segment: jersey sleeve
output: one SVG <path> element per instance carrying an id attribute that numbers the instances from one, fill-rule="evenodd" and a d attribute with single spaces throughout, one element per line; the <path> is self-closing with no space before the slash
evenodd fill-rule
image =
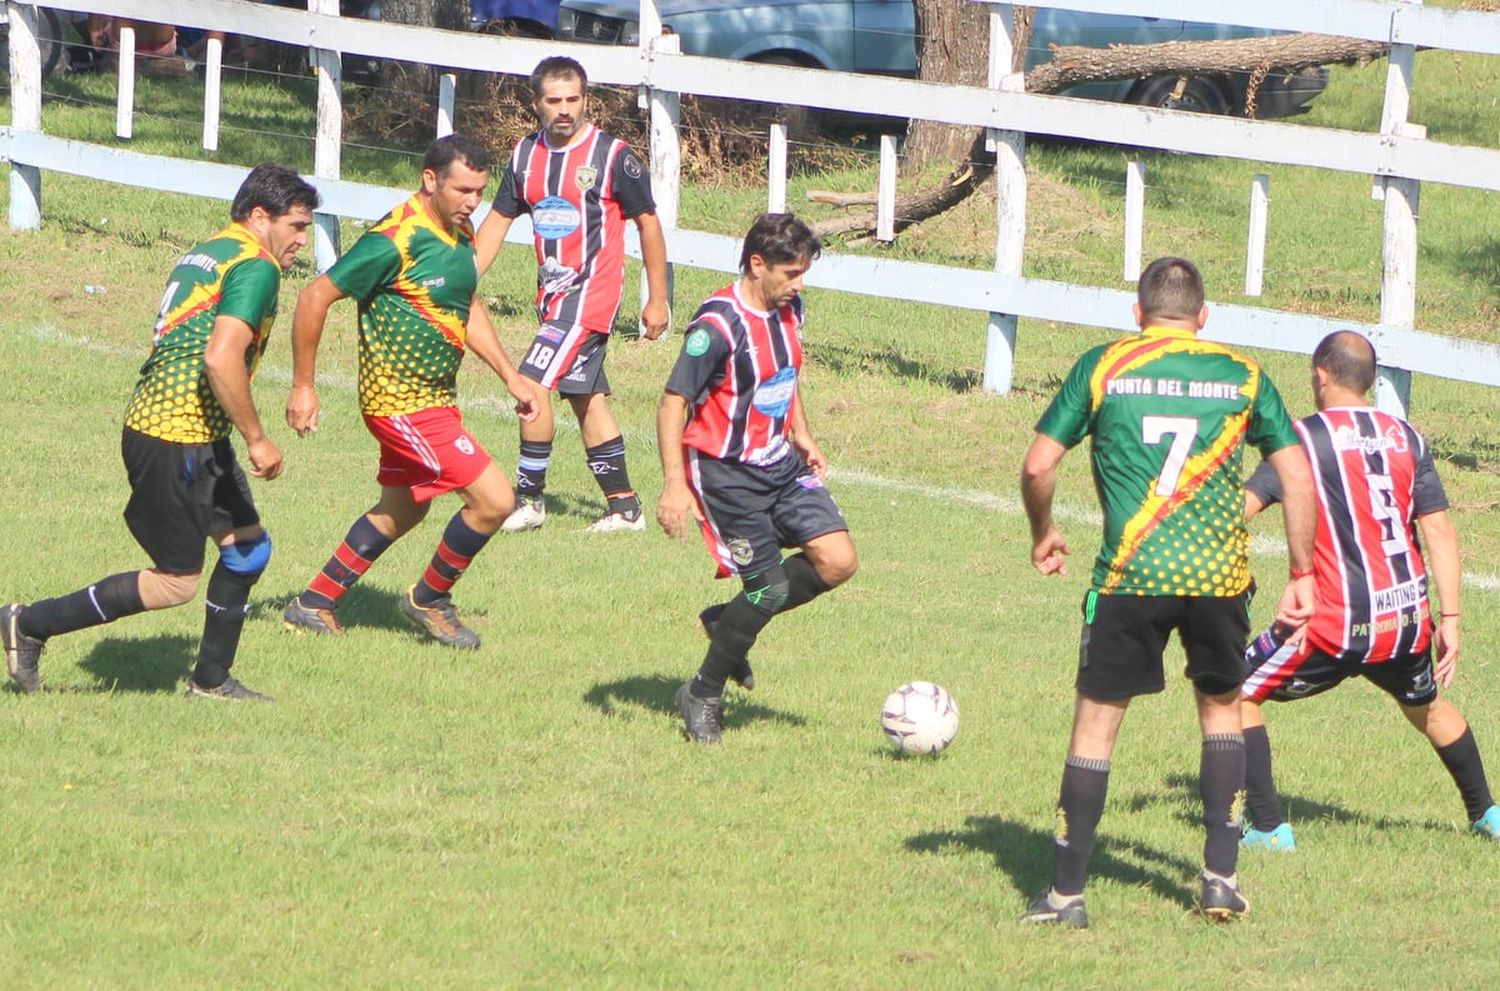
<path id="1" fill-rule="evenodd" d="M 1067 448 L 1077 445 L 1088 433 L 1092 417 L 1090 381 L 1102 349 L 1096 349 L 1086 354 L 1073 366 L 1059 391 L 1036 425 L 1036 431 L 1052 438 Z"/>
<path id="2" fill-rule="evenodd" d="M 1266 507 L 1282 501 L 1282 490 L 1279 478 L 1269 462 L 1263 460 L 1245 482 L 1243 488 L 1253 495 Z"/>
<path id="3" fill-rule="evenodd" d="M 624 148 L 616 158 L 611 174 L 611 196 L 619 205 L 623 216 L 630 218 L 655 210 L 656 206 L 651 189 L 649 175 L 639 157 L 629 148 Z"/>
<path id="4" fill-rule="evenodd" d="M 503 174 L 491 207 L 502 216 L 512 219 L 529 210 L 526 203 L 521 199 L 520 190 L 515 168 L 515 159 L 513 155 Z"/>
<path id="5" fill-rule="evenodd" d="M 681 396 L 695 405 L 724 378 L 730 347 L 720 332 L 696 319 L 689 327 L 683 342 L 683 346 L 665 387 L 665 391 Z"/>
<path id="6" fill-rule="evenodd" d="M 1450 504 L 1435 466 L 1435 462 L 1430 449 L 1418 436 L 1420 454 L 1417 459 L 1413 489 L 1413 514 L 1419 516 L 1447 510 Z"/>
<path id="7" fill-rule="evenodd" d="M 382 289 L 394 284 L 401 270 L 401 256 L 391 239 L 379 233 L 367 233 L 359 238 L 351 249 L 328 270 L 327 276 L 342 293 L 363 303 L 372 298 Z"/>
<path id="8" fill-rule="evenodd" d="M 1253 404 L 1246 439 L 1265 456 L 1300 442 L 1292 422 L 1278 391 L 1269 377 L 1262 372 L 1260 388 Z"/>
<path id="9" fill-rule="evenodd" d="M 216 312 L 220 316 L 230 316 L 243 321 L 253 329 L 261 328 L 268 317 L 274 316 L 277 306 L 281 275 L 279 267 L 268 258 L 256 257 L 234 265 L 225 276 L 220 299 Z"/>

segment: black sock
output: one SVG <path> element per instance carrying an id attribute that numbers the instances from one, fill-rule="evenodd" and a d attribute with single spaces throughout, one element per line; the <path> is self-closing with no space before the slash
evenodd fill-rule
<path id="1" fill-rule="evenodd" d="M 128 572 L 109 576 L 85 588 L 64 596 L 39 601 L 25 606 L 19 621 L 19 633 L 43 641 L 55 635 L 104 624 L 145 610 L 139 591 L 139 572 Z"/>
<path id="2" fill-rule="evenodd" d="M 1236 869 L 1240 835 L 1237 819 L 1246 779 L 1246 745 L 1242 734 L 1221 733 L 1206 735 L 1203 739 L 1200 763 L 1200 791 L 1203 802 L 1203 820 L 1206 830 L 1204 860 L 1207 869 L 1223 877 L 1232 877 Z"/>
<path id="3" fill-rule="evenodd" d="M 609 512 L 619 512 L 640 509 L 639 499 L 631 486 L 626 467 L 625 446 L 622 435 L 585 449 L 588 466 L 607 501 Z"/>
<path id="4" fill-rule="evenodd" d="M 1084 889 L 1097 825 L 1102 815 L 1108 787 L 1110 760 L 1090 759 L 1069 755 L 1065 762 L 1057 811 L 1052 889 L 1058 894 L 1068 896 L 1081 894 Z"/>
<path id="5" fill-rule="evenodd" d="M 803 553 L 796 553 L 785 559 L 784 564 L 789 584 L 788 596 L 780 611 L 785 612 L 796 608 L 810 601 L 830 589 Z"/>
<path id="6" fill-rule="evenodd" d="M 1246 804 L 1252 827 L 1261 832 L 1273 831 L 1286 820 L 1274 783 L 1272 768 L 1272 754 L 1267 729 L 1263 725 L 1244 728 L 1246 797 Z"/>
<path id="7" fill-rule="evenodd" d="M 226 680 L 234 659 L 247 613 L 250 591 L 260 577 L 259 573 L 248 575 L 228 571 L 221 560 L 211 574 L 206 591 L 204 630 L 197 661 L 192 677 L 193 681 L 205 688 L 216 688 Z"/>
<path id="8" fill-rule="evenodd" d="M 453 516 L 446 528 L 437 550 L 422 578 L 413 589 L 413 598 L 419 606 L 428 607 L 448 593 L 492 535 L 475 531 L 463 520 L 461 511 Z"/>
<path id="9" fill-rule="evenodd" d="M 1446 747 L 1436 748 L 1436 752 L 1449 772 L 1459 790 L 1471 823 L 1479 820 L 1493 803 L 1479 751 L 1471 729 L 1467 727 L 1459 739 Z"/>
<path id="10" fill-rule="evenodd" d="M 524 440 L 520 442 L 516 491 L 518 496 L 533 499 L 540 498 L 545 488 L 546 476 L 549 467 L 553 444 L 552 440 L 537 442 Z"/>
<path id="11" fill-rule="evenodd" d="M 726 605 L 715 623 L 713 636 L 704 660 L 690 687 L 691 693 L 700 698 L 712 698 L 722 695 L 726 680 L 739 664 L 745 661 L 759 634 L 770 621 L 774 613 L 754 604 L 741 592 Z"/>

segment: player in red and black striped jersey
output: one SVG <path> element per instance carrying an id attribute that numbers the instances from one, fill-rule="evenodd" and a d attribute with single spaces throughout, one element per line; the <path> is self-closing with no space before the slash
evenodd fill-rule
<path id="1" fill-rule="evenodd" d="M 550 394 L 553 389 L 569 400 L 579 423 L 589 467 L 608 504 L 590 531 L 645 530 L 638 497 L 629 482 L 623 438 L 606 400 L 611 390 L 604 369 L 605 347 L 623 296 L 626 222 L 637 225 L 649 292 L 641 317 L 647 339 L 659 337 L 669 321 L 665 243 L 644 165 L 625 143 L 587 122 L 587 78 L 582 65 L 567 57 L 543 59 L 532 73 L 533 109 L 543 127 L 516 144 L 489 214 L 476 234 L 478 271 L 484 272 L 496 256 L 513 220 L 524 212 L 531 215 L 538 269 L 537 310 L 541 327 L 519 366 L 522 373 L 537 383 L 539 417 L 522 425 L 517 487 L 517 508 L 502 528 L 511 532 L 535 529 L 545 523 L 544 489 L 555 433 Z"/>
<path id="2" fill-rule="evenodd" d="M 694 516 L 722 577 L 739 576 L 743 590 L 730 601 L 699 614 L 711 642 L 699 672 L 676 693 L 688 738 L 704 744 L 718 743 L 722 728 L 722 692 L 728 678 L 753 688 L 748 652 L 773 615 L 798 607 L 854 575 L 858 559 L 844 519 L 824 485 L 827 462 L 810 434 L 799 392 L 803 275 L 821 250 L 818 239 L 806 225 L 789 214 L 765 214 L 756 221 L 745 239 L 740 262 L 741 278 L 704 301 L 693 320 L 659 406 L 658 435 L 664 481 L 656 518 L 670 537 L 684 537 Z M 801 552 L 782 559 L 783 547 L 800 547 Z"/>
<path id="3" fill-rule="evenodd" d="M 124 514 L 131 533 L 153 561 L 152 568 L 115 574 L 62 597 L 0 607 L 0 626 L 9 674 L 27 693 L 39 688 L 38 662 L 44 644 L 55 635 L 115 621 L 128 615 L 186 604 L 195 597 L 205 559 L 205 539 L 212 539 L 220 555 L 207 583 L 204 627 L 197 662 L 187 684 L 189 696 L 236 700 L 268 700 L 230 676 L 253 587 L 270 560 L 271 544 L 230 441 L 231 428 L 245 440 L 251 475 L 269 481 L 282 473 L 283 454 L 266 432 L 252 400 L 251 383 L 275 318 L 282 274 L 306 243 L 318 192 L 291 169 L 268 162 L 252 169 L 233 198 L 230 226 L 180 256 L 170 274 L 153 330 L 152 349 L 125 415 L 121 450 L 132 492 Z"/>
<path id="4" fill-rule="evenodd" d="M 1317 591 L 1314 616 L 1300 631 L 1280 624 L 1253 641 L 1245 654 L 1253 669 L 1243 686 L 1249 823 L 1242 843 L 1248 846 L 1289 851 L 1296 844 L 1274 788 L 1270 747 L 1260 707 L 1266 701 L 1290 701 L 1324 692 L 1350 677 L 1364 677 L 1392 696 L 1412 725 L 1426 735 L 1458 787 L 1474 830 L 1500 840 L 1500 809 L 1494 805 L 1474 736 L 1460 713 L 1438 693 L 1455 679 L 1459 650 L 1460 553 L 1445 494 L 1426 441 L 1408 422 L 1370 407 L 1365 398 L 1376 377 L 1375 350 L 1363 336 L 1345 330 L 1323 339 L 1313 356 L 1315 398 L 1319 412 L 1295 424 L 1311 462 L 1319 513 L 1314 558 Z M 1244 485 L 1246 518 L 1282 497 L 1274 475 L 1263 464 Z M 1434 626 L 1429 598 L 1429 577 L 1436 588 L 1441 610 Z"/>

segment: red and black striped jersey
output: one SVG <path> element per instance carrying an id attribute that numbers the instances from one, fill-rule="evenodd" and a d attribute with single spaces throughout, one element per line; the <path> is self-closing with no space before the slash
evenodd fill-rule
<path id="1" fill-rule="evenodd" d="M 792 451 L 787 438 L 802 360 L 801 331 L 804 310 L 800 296 L 773 312 L 762 311 L 745 302 L 737 282 L 711 295 L 699 308 L 684 338 L 683 347 L 665 388 L 691 403 L 691 414 L 683 436 L 684 446 L 718 459 L 761 465 L 773 464 Z"/>
<path id="2" fill-rule="evenodd" d="M 1344 659 L 1377 662 L 1426 649 L 1432 635 L 1426 572 L 1414 526 L 1415 517 L 1447 509 L 1449 505 L 1424 438 L 1404 420 L 1368 407 L 1328 408 L 1295 424 L 1311 463 L 1319 512 L 1315 546 L 1316 610 L 1308 631 L 1309 642 L 1322 651 Z M 1280 498 L 1279 486 L 1268 465 L 1262 465 L 1245 487 L 1268 504 Z"/>
<path id="3" fill-rule="evenodd" d="M 619 306 L 623 287 L 626 220 L 655 209 L 648 176 L 639 158 L 621 141 L 591 125 L 586 125 L 568 146 L 553 150 L 542 131 L 522 139 L 515 147 L 492 205 L 500 215 L 513 218 L 524 212 L 531 214 L 538 267 L 537 311 L 541 322 L 609 333 Z"/>

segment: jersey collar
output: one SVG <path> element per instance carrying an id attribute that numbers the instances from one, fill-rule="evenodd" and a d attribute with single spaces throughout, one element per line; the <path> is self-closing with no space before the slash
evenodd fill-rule
<path id="1" fill-rule="evenodd" d="M 1188 340 L 1194 339 L 1198 336 L 1197 332 L 1179 328 L 1166 327 L 1161 325 L 1152 324 L 1140 331 L 1144 336 L 1167 337 Z"/>

